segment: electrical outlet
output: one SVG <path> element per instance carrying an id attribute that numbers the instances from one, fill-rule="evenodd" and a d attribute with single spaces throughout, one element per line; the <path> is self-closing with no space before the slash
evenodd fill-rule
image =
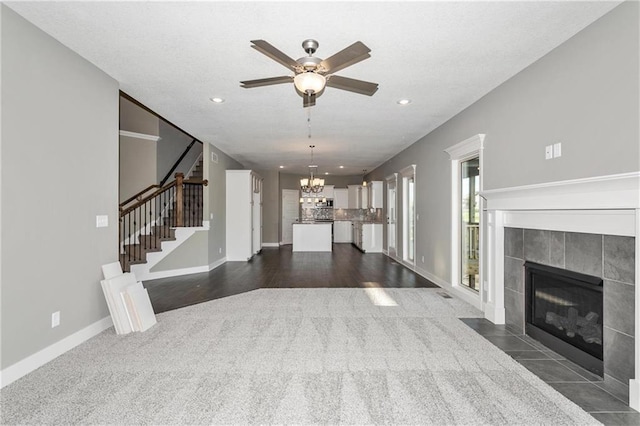
<path id="1" fill-rule="evenodd" d="M 54 328 L 60 325 L 60 311 L 55 311 L 51 316 L 51 328 Z"/>
<path id="2" fill-rule="evenodd" d="M 422 255 L 421 260 L 423 264 L 425 260 L 424 261 L 424 256 L 423 257 Z"/>
<path id="3" fill-rule="evenodd" d="M 210 213 L 210 220 L 213 220 L 213 215 L 214 217 L 213 213 Z"/>
<path id="4" fill-rule="evenodd" d="M 553 145 L 549 145 L 545 147 L 545 158 L 546 160 L 554 158 L 553 157 Z"/>
<path id="5" fill-rule="evenodd" d="M 219 248 L 219 254 L 223 253 L 222 252 L 222 248 Z"/>

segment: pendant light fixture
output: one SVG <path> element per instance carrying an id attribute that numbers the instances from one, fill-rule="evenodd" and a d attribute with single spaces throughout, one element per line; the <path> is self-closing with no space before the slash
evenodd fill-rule
<path id="1" fill-rule="evenodd" d="M 362 186 L 365 187 L 367 186 L 367 181 L 366 183 L 365 177 L 367 170 L 365 169 L 363 169 L 363 177 Z"/>
<path id="2" fill-rule="evenodd" d="M 309 177 L 300 179 L 300 187 L 303 194 L 309 194 L 307 195 L 316 194 L 322 192 L 324 188 L 324 179 L 316 177 L 315 174 L 317 171 L 317 166 L 313 162 L 313 150 L 315 147 L 315 145 L 308 145 L 311 149 L 311 163 L 309 166 Z"/>

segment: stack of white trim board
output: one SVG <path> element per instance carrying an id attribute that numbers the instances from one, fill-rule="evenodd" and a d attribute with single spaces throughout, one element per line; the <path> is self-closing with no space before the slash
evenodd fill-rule
<path id="1" fill-rule="evenodd" d="M 150 301 L 147 290 L 143 287 L 142 283 L 137 281 L 134 273 L 123 273 L 121 266 L 119 262 L 115 262 L 101 266 L 105 280 L 100 281 L 105 297 L 114 325 L 117 334 L 126 334 L 135 331 L 143 332 L 153 326 L 156 322 L 155 314 Z"/>

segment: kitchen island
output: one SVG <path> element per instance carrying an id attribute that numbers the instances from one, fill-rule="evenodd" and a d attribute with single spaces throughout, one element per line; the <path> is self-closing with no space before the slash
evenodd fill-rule
<path id="1" fill-rule="evenodd" d="M 293 239 L 292 252 L 332 252 L 332 222 L 311 222 L 309 223 L 293 223 Z"/>

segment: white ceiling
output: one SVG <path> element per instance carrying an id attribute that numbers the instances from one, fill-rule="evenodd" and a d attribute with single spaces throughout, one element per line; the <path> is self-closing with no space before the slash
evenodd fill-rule
<path id="1" fill-rule="evenodd" d="M 284 164 L 284 171 L 306 173 L 310 155 L 309 142 L 316 144 L 315 159 L 321 173 L 356 174 L 375 168 L 495 88 L 620 3 L 607 1 L 438 2 L 8 2 L 8 6 L 118 80 L 122 90 L 194 136 L 211 143 L 250 168 L 275 169 Z M 307 135 L 307 112 L 291 83 L 243 90 L 238 81 L 286 75 L 288 70 L 250 47 L 250 39 L 264 39 L 294 59 L 305 55 L 300 42 L 312 37 L 321 43 L 315 56 L 326 58 L 359 39 L 371 49 L 371 58 L 335 73 L 344 76 L 379 83 L 379 91 L 370 97 L 328 87 L 311 110 L 311 141 Z M 396 104 L 403 97 L 413 100 L 407 107 Z M 223 104 L 212 104 L 210 97 L 223 97 Z"/>

